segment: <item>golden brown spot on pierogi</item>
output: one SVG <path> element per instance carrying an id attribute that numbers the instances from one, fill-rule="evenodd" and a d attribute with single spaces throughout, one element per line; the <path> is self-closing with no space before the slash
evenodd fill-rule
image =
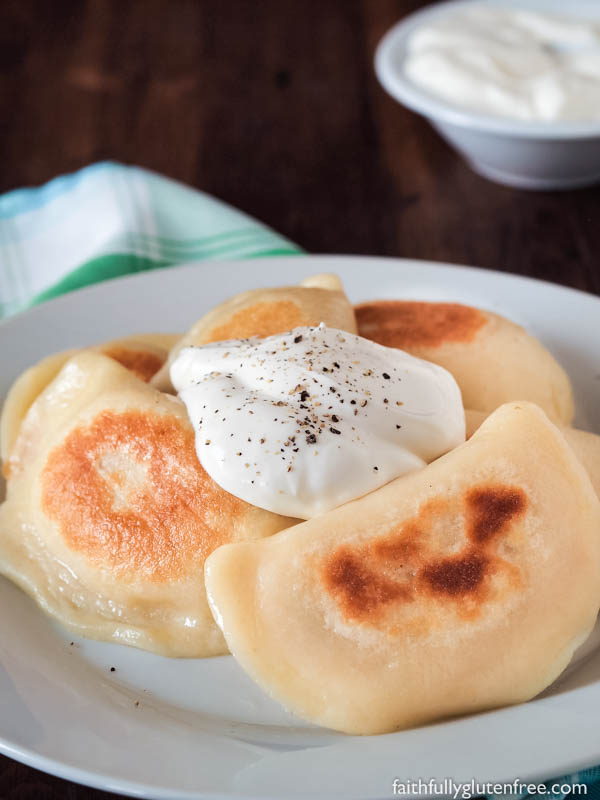
<path id="1" fill-rule="evenodd" d="M 512 591 L 522 584 L 518 565 L 509 562 L 497 553 L 497 543 L 511 534 L 512 524 L 525 513 L 528 504 L 525 492 L 519 487 L 500 484 L 483 484 L 471 488 L 457 497 L 436 498 L 423 504 L 416 515 L 385 535 L 354 546 L 344 545 L 329 555 L 322 564 L 321 578 L 326 590 L 334 600 L 343 617 L 353 622 L 399 631 L 398 618 L 403 606 L 418 600 L 424 606 L 431 603 L 453 608 L 460 617 L 474 617 L 484 613 L 486 604 L 503 592 Z"/>
<path id="2" fill-rule="evenodd" d="M 513 518 L 520 515 L 525 509 L 526 503 L 525 493 L 521 489 L 500 485 L 494 485 L 485 487 L 475 487 L 466 492 L 466 502 L 468 513 L 469 536 L 476 542 L 484 542 L 503 531 Z"/>
<path id="3" fill-rule="evenodd" d="M 394 601 L 406 601 L 410 599 L 410 588 L 388 579 L 372 569 L 355 553 L 349 548 L 341 548 L 336 553 L 336 557 L 329 563 L 326 574 L 326 583 L 330 591 L 335 594 L 346 616 L 355 619 L 376 613 L 381 606 Z"/>
<path id="4" fill-rule="evenodd" d="M 386 346 L 409 350 L 415 347 L 438 347 L 447 342 L 471 342 L 487 320 L 485 315 L 476 308 L 454 303 L 407 301 L 389 300 L 361 304 L 355 307 L 355 311 L 359 335 Z"/>
<path id="5" fill-rule="evenodd" d="M 113 359 L 132 372 L 139 378 L 145 382 L 149 381 L 163 365 L 166 359 L 160 357 L 157 354 L 142 350 L 138 350 L 122 347 L 116 347 L 103 350 L 103 354 Z"/>
<path id="6" fill-rule="evenodd" d="M 453 596 L 463 595 L 476 590 L 480 585 L 484 577 L 489 560 L 485 557 L 469 551 L 468 555 L 444 559 L 423 568 L 421 575 L 434 591 Z"/>
<path id="7" fill-rule="evenodd" d="M 211 342 L 256 336 L 263 338 L 292 329 L 299 326 L 316 325 L 320 324 L 320 319 L 311 319 L 303 312 L 295 302 L 287 301 L 268 301 L 260 302 L 236 312 L 225 324 L 216 327 L 210 332 L 206 341 Z"/>
<path id="8" fill-rule="evenodd" d="M 202 567 L 204 560 L 217 546 L 230 540 L 235 519 L 250 507 L 216 485 L 203 469 L 196 456 L 193 433 L 175 416 L 134 410 L 124 412 L 104 411 L 94 418 L 89 425 L 77 427 L 51 452 L 41 475 L 43 511 L 56 522 L 67 545 L 96 565 L 157 582 L 176 580 Z"/>

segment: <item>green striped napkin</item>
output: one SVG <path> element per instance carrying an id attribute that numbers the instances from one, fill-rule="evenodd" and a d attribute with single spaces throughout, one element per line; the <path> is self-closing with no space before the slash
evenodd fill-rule
<path id="1" fill-rule="evenodd" d="M 297 254 L 301 250 L 286 239 L 246 215 L 203 193 L 144 169 L 108 162 L 103 162 L 55 179 L 40 188 L 16 190 L 0 197 L 0 318 L 57 295 L 108 278 L 200 259 L 233 259 L 284 254 Z"/>
<path id="2" fill-rule="evenodd" d="M 246 215 L 203 193 L 144 169 L 106 162 L 87 167 L 73 174 L 57 178 L 40 188 L 16 190 L 0 197 L 0 318 L 60 294 L 105 279 L 194 260 L 239 259 L 282 254 L 298 254 L 303 252 L 289 241 Z M 564 784 L 585 784 L 587 800 L 600 800 L 600 766 L 576 774 L 548 781 L 546 798 L 561 800 L 569 795 Z M 512 794 L 510 798 L 533 796 Z"/>

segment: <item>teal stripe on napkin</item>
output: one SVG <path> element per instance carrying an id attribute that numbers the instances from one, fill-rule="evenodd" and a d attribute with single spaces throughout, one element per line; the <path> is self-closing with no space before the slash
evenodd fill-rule
<path id="1" fill-rule="evenodd" d="M 18 189 L 0 197 L 0 318 L 50 298 L 96 282 L 128 274 L 196 260 L 245 259 L 270 255 L 293 255 L 302 252 L 296 245 L 255 220 L 208 195 L 144 169 L 110 162 L 103 162 L 55 179 L 40 188 Z"/>

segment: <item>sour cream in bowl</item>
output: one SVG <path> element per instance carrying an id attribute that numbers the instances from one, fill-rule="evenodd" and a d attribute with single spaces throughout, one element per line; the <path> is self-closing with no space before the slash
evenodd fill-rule
<path id="1" fill-rule="evenodd" d="M 565 189 L 600 182 L 600 4 L 592 0 L 576 0 L 566 5 L 556 0 L 460 0 L 430 6 L 406 18 L 388 32 L 377 49 L 375 65 L 380 82 L 395 99 L 422 115 L 463 155 L 475 171 L 497 182 L 528 189 Z"/>

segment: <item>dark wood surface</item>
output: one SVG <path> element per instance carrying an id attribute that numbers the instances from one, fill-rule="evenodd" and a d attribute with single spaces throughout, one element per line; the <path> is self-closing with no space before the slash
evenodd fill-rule
<path id="1" fill-rule="evenodd" d="M 0 191 L 39 183 L 102 158 L 143 165 L 207 191 L 257 217 L 311 252 L 391 255 L 471 264 L 538 277 L 600 294 L 600 188 L 560 193 L 527 193 L 496 186 L 475 175 L 421 119 L 392 101 L 377 84 L 372 67 L 375 43 L 396 20 L 425 3 L 412 0 L 208 0 L 4 0 L 0 5 Z M 53 778 L 0 756 L 0 798 L 14 800 L 53 800 L 114 797 Z"/>

